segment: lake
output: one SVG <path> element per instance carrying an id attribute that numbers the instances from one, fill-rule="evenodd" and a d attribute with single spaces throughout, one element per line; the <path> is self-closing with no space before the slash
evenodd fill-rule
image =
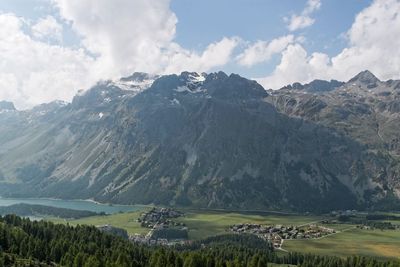
<path id="1" fill-rule="evenodd" d="M 40 205 L 79 210 L 83 210 L 95 212 L 104 212 L 108 214 L 112 214 L 122 212 L 135 211 L 143 208 L 143 206 L 137 205 L 112 205 L 97 203 L 92 201 L 86 200 L 64 200 L 54 199 L 32 198 L 0 198 L 0 206 L 8 206 L 23 203 L 27 204 Z"/>

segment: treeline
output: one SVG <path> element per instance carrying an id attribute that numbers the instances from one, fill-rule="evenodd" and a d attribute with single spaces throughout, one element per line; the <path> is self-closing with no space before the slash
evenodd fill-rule
<path id="1" fill-rule="evenodd" d="M 188 237 L 188 233 L 187 229 L 171 228 L 165 228 L 163 229 L 157 229 L 153 231 L 152 238 L 157 239 L 170 239 L 168 240 L 175 239 L 187 239 Z"/>
<path id="2" fill-rule="evenodd" d="M 53 207 L 41 205 L 34 205 L 30 204 L 20 203 L 15 205 L 0 207 L 0 215 L 14 214 L 20 216 L 51 216 L 69 219 L 78 219 L 86 217 L 94 216 L 99 215 L 105 215 L 105 213 L 98 213 L 90 211 L 81 210 L 77 210 L 62 208 Z"/>
<path id="3" fill-rule="evenodd" d="M 0 252 L 0 267 L 6 267 L 10 266 L 17 267 L 51 267 L 55 265 L 50 264 L 42 263 L 32 259 L 23 259 L 15 255 L 7 254 Z"/>
<path id="4" fill-rule="evenodd" d="M 209 239 L 202 243 L 196 243 L 192 246 L 176 248 L 150 247 L 133 244 L 119 237 L 104 233 L 91 226 L 80 226 L 58 225 L 44 221 L 32 221 L 12 215 L 0 217 L 0 266 L 40 266 L 105 267 L 129 266 L 136 267 L 173 267 L 260 267 L 267 266 L 271 263 L 286 264 L 291 264 L 304 267 L 313 266 L 336 267 L 400 267 L 400 263 L 396 261 L 382 261 L 361 257 L 356 257 L 345 259 L 307 255 L 296 253 L 279 256 L 271 250 L 269 246 L 259 240 L 253 240 L 252 237 L 246 236 L 242 239 L 239 235 L 222 236 Z M 18 265 L 14 262 L 26 263 L 26 265 Z M 252 241 L 256 241 L 254 245 L 250 245 Z"/>
<path id="5" fill-rule="evenodd" d="M 369 227 L 373 229 L 386 230 L 395 230 L 399 228 L 399 226 L 391 223 L 391 222 L 382 221 L 378 221 L 381 220 L 388 219 L 386 220 L 392 219 L 399 218 L 395 216 L 377 215 L 358 216 L 346 215 L 341 215 L 339 216 L 338 217 L 338 221 L 342 223 L 345 223 L 358 225 L 365 226 Z"/>
<path id="6" fill-rule="evenodd" d="M 384 214 L 369 214 L 364 217 L 368 220 L 400 220 L 400 216 Z"/>
<path id="7" fill-rule="evenodd" d="M 200 249 L 204 247 L 212 248 L 222 246 L 230 246 L 239 247 L 242 249 L 248 249 L 257 250 L 264 253 L 273 251 L 273 247 L 271 243 L 269 243 L 257 236 L 252 234 L 223 234 L 225 235 L 220 235 L 209 237 L 203 240 L 195 241 L 188 245 L 182 246 L 176 246 L 176 250 L 196 250 Z"/>
<path id="8" fill-rule="evenodd" d="M 325 256 L 305 255 L 303 261 L 299 266 L 302 267 L 399 267 L 400 265 L 399 261 L 389 261 L 385 262 L 374 259 L 363 257 L 356 256 L 343 259 L 342 258 Z"/>

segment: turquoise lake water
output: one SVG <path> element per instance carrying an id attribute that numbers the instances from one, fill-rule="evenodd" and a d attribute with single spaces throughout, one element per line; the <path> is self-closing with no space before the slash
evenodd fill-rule
<path id="1" fill-rule="evenodd" d="M 0 206 L 8 206 L 21 203 L 41 205 L 78 210 L 85 210 L 95 212 L 104 212 L 108 214 L 112 214 L 122 212 L 135 211 L 140 209 L 144 206 L 126 205 L 114 205 L 102 204 L 87 200 L 64 200 L 52 199 L 48 199 L 24 198 L 19 198 L 15 199 L 11 198 L 0 198 Z"/>

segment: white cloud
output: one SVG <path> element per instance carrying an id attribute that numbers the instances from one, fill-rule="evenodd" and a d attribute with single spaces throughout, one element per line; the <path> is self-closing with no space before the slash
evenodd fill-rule
<path id="1" fill-rule="evenodd" d="M 89 0 L 85 1 L 75 0 L 55 0 L 62 16 L 72 23 L 73 29 L 83 37 L 83 45 L 91 52 L 99 55 L 97 69 L 104 76 L 117 76 L 129 74 L 135 71 L 142 71 L 156 73 L 177 72 L 185 70 L 206 71 L 214 67 L 221 66 L 228 62 L 232 53 L 238 42 L 237 38 L 224 38 L 220 41 L 209 45 L 203 52 L 188 51 L 174 42 L 177 19 L 174 13 L 169 8 L 170 0 L 118 0 L 114 1 L 102 0 Z"/>
<path id="2" fill-rule="evenodd" d="M 278 88 L 294 81 L 304 82 L 308 82 L 314 79 L 336 79 L 346 81 L 362 70 L 368 69 L 377 75 L 380 79 L 394 79 L 398 78 L 400 71 L 400 38 L 396 38 L 400 35 L 400 1 L 396 0 L 375 0 L 370 6 L 366 8 L 357 15 L 353 24 L 347 34 L 349 42 L 349 47 L 345 48 L 337 55 L 331 58 L 327 55 L 323 53 L 312 53 L 310 56 L 303 47 L 299 44 L 290 45 L 282 54 L 281 61 L 272 74 L 267 77 L 258 79 L 266 88 Z"/>
<path id="3" fill-rule="evenodd" d="M 74 50 L 55 45 L 50 45 L 33 39 L 23 31 L 23 27 L 29 27 L 23 19 L 11 14 L 0 14 L 0 99 L 13 100 L 18 107 L 23 108 L 37 104 L 51 101 L 55 99 L 61 99 L 70 100 L 78 88 L 89 86 L 92 78 L 89 72 L 92 63 L 92 59 L 86 56 L 82 50 Z"/>
<path id="4" fill-rule="evenodd" d="M 282 54 L 282 58 L 280 63 L 271 75 L 265 78 L 257 79 L 265 88 L 271 88 L 276 89 L 288 84 L 296 82 L 306 82 L 310 81 L 316 77 L 330 79 L 328 70 L 329 58 L 327 55 L 320 53 L 314 53 L 310 56 L 308 55 L 306 50 L 299 44 L 293 44 L 288 46 Z"/>
<path id="5" fill-rule="evenodd" d="M 357 15 L 355 21 L 348 33 L 350 43 L 350 47 L 345 49 L 338 55 L 331 60 L 337 76 L 345 79 L 349 72 L 356 72 L 361 68 L 370 70 L 377 74 L 382 79 L 398 78 L 400 71 L 400 37 L 400 7 L 400 1 L 396 0 L 375 0 L 370 7 L 365 9 Z"/>
<path id="6" fill-rule="evenodd" d="M 315 20 L 314 18 L 311 18 L 312 13 L 313 13 L 321 7 L 321 0 L 308 0 L 305 8 L 300 15 L 293 14 L 290 18 L 285 17 L 284 20 L 288 23 L 287 28 L 291 31 L 296 31 L 310 26 L 314 24 Z"/>
<path id="7" fill-rule="evenodd" d="M 203 52 L 189 51 L 174 42 L 177 19 L 175 15 L 170 9 L 170 0 L 117 0 L 113 1 L 103 0 L 50 0 L 60 13 L 57 15 L 66 27 L 71 27 L 81 38 L 81 48 L 62 46 L 63 26 L 52 16 L 44 17 L 32 25 L 26 20 L 13 14 L 0 14 L 0 99 L 13 100 L 18 108 L 25 108 L 57 99 L 69 101 L 79 88 L 87 89 L 99 79 L 116 78 L 137 71 L 155 73 L 178 72 L 185 70 L 207 71 L 213 68 L 224 65 L 230 61 L 234 49 L 240 41 L 238 38 L 224 38 L 207 46 Z"/>
<path id="8" fill-rule="evenodd" d="M 92 53 L 98 55 L 98 71 L 104 73 L 104 75 L 114 75 L 127 74 L 136 70 L 152 72 L 157 72 L 161 70 L 155 62 L 160 59 L 162 50 L 169 46 L 175 36 L 177 19 L 175 15 L 169 8 L 169 0 L 117 0 L 113 1 L 103 0 L 55 0 L 62 17 L 71 22 L 73 28 L 83 39 L 83 46 Z"/>
<path id="9" fill-rule="evenodd" d="M 230 61 L 233 51 L 240 41 L 240 38 L 223 38 L 221 41 L 210 44 L 201 54 L 192 51 L 188 51 L 184 49 L 177 44 L 172 44 L 169 50 L 165 55 L 162 61 L 166 63 L 166 67 L 163 72 L 168 73 L 175 73 L 187 70 L 202 72 L 216 67 L 225 65 Z"/>
<path id="10" fill-rule="evenodd" d="M 8 73 L 0 73 L 0 99 L 15 100 L 15 95 L 19 93 L 17 91 L 18 89 L 18 82 L 15 76 L 15 75 Z"/>
<path id="11" fill-rule="evenodd" d="M 40 18 L 37 23 L 32 26 L 32 32 L 35 37 L 39 39 L 46 40 L 48 40 L 60 42 L 62 41 L 62 35 L 63 27 L 54 17 L 49 15 L 44 18 Z"/>
<path id="12" fill-rule="evenodd" d="M 347 33 L 349 46 L 333 58 L 323 53 L 308 53 L 303 46 L 303 38 L 291 35 L 283 36 L 269 42 L 259 41 L 250 45 L 234 59 L 234 51 L 242 41 L 239 37 L 225 38 L 210 44 L 202 51 L 195 51 L 186 49 L 175 42 L 175 37 L 177 18 L 169 8 L 170 0 L 86 0 L 51 0 L 59 9 L 60 14 L 52 14 L 60 20 L 53 17 L 44 17 L 32 25 L 29 21 L 12 14 L 0 14 L 0 98 L 14 101 L 19 109 L 58 99 L 70 101 L 78 89 L 87 88 L 99 79 L 115 78 L 136 71 L 144 71 L 156 73 L 176 73 L 184 70 L 207 71 L 223 66 L 233 59 L 241 66 L 251 66 L 260 62 L 268 61 L 273 54 L 282 53 L 282 59 L 272 74 L 258 80 L 267 88 L 277 88 L 296 81 L 308 82 L 315 78 L 347 80 L 363 69 L 369 69 L 383 79 L 396 78 L 400 72 L 400 38 L 396 38 L 400 33 L 400 0 L 376 0 L 367 8 L 358 14 L 351 28 Z M 62 42 L 49 42 L 49 38 L 59 38 L 67 27 L 71 27 L 82 39 L 81 48 L 62 46 Z M 310 14 L 320 7 L 320 1 L 310 0 L 302 15 Z"/>
<path id="13" fill-rule="evenodd" d="M 308 0 L 307 3 L 306 7 L 303 11 L 304 16 L 305 15 L 309 15 L 313 13 L 315 11 L 319 9 L 320 9 L 321 5 L 321 0 Z"/>
<path id="14" fill-rule="evenodd" d="M 275 54 L 281 53 L 289 44 L 294 42 L 294 35 L 288 35 L 284 36 L 274 39 L 270 42 L 264 41 L 258 41 L 246 48 L 242 53 L 238 55 L 236 59 L 239 64 L 243 66 L 250 67 L 258 63 L 267 61 Z"/>
<path id="15" fill-rule="evenodd" d="M 308 27 L 314 24 L 315 21 L 316 20 L 308 16 L 300 15 L 292 15 L 289 21 L 290 21 L 287 27 L 290 31 L 294 31 Z"/>

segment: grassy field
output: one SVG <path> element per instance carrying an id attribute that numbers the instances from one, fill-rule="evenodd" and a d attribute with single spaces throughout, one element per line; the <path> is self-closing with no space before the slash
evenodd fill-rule
<path id="1" fill-rule="evenodd" d="M 197 240 L 212 236 L 226 233 L 230 225 L 241 223 L 273 224 L 292 225 L 300 225 L 321 220 L 321 217 L 311 216 L 279 215 L 253 215 L 229 212 L 199 211 L 189 211 L 185 210 L 185 216 L 174 220 L 176 221 L 185 223 L 189 229 L 189 238 L 193 240 Z M 140 224 L 136 221 L 142 212 L 144 212 L 146 208 L 142 210 L 133 212 L 113 214 L 114 215 L 88 217 L 76 220 L 67 220 L 56 218 L 47 218 L 47 220 L 57 223 L 68 223 L 72 225 L 84 224 L 93 225 L 102 225 L 109 224 L 127 230 L 129 234 L 140 233 L 140 234 L 147 233 L 148 229 L 140 227 Z"/>
<path id="2" fill-rule="evenodd" d="M 378 257 L 385 257 L 400 258 L 400 231 L 386 230 L 364 230 L 352 228 L 352 229 L 324 238 L 316 240 L 285 240 L 283 248 L 291 252 L 296 251 L 305 253 L 309 253 L 325 255 L 333 255 L 343 257 L 355 255 L 360 255 Z"/>
<path id="3" fill-rule="evenodd" d="M 342 224 L 323 225 L 335 229 L 342 232 L 327 237 L 316 240 L 285 240 L 283 248 L 286 250 L 292 252 L 296 251 L 305 253 L 309 253 L 325 255 L 333 255 L 343 257 L 355 255 L 363 255 L 367 256 L 400 258 L 400 230 L 395 231 L 391 230 L 366 230 L 356 229 L 354 225 Z M 302 225 L 322 221 L 324 217 L 314 216 L 303 216 L 276 214 L 259 215 L 245 214 L 236 212 L 184 210 L 185 216 L 174 220 L 185 223 L 189 229 L 189 238 L 193 240 L 203 239 L 207 237 L 226 233 L 230 225 L 242 223 L 251 223 L 273 225 L 279 224 L 284 225 Z M 109 224 L 127 230 L 129 234 L 139 233 L 144 234 L 148 232 L 148 229 L 140 227 L 140 225 L 136 220 L 146 208 L 140 211 L 103 216 L 88 217 L 83 219 L 67 221 L 53 218 L 48 220 L 58 223 L 64 223 L 68 222 L 72 225 L 82 224 L 99 225 Z"/>
<path id="4" fill-rule="evenodd" d="M 61 223 L 66 224 L 67 222 L 71 225 L 85 224 L 88 225 L 104 225 L 108 224 L 113 226 L 127 230 L 129 234 L 136 234 L 134 233 L 144 234 L 148 232 L 149 230 L 140 226 L 140 224 L 136 221 L 144 210 L 132 212 L 124 213 L 119 213 L 111 215 L 103 216 L 96 216 L 84 218 L 76 220 L 67 220 L 55 218 L 48 218 L 47 220 L 57 223 Z"/>
<path id="5" fill-rule="evenodd" d="M 297 225 L 301 225 L 322 220 L 322 217 L 312 216 L 279 215 L 278 214 L 268 215 L 253 215 L 230 212 L 204 211 L 186 211 L 185 216 L 175 220 L 184 223 L 189 227 L 189 238 L 195 240 L 202 239 L 206 237 L 227 233 L 227 229 L 234 224 L 245 223 L 268 224 Z"/>

